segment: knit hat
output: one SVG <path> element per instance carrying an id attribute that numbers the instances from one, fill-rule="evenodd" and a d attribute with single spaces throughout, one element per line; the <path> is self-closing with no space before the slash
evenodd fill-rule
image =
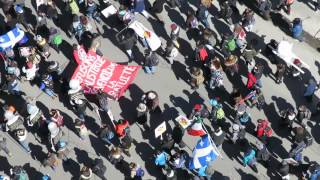
<path id="1" fill-rule="evenodd" d="M 69 93 L 72 93 L 70 94 L 77 92 L 81 90 L 80 81 L 76 79 L 72 79 L 71 81 L 70 79 L 69 86 L 70 88 Z"/>
<path id="2" fill-rule="evenodd" d="M 201 109 L 201 105 L 199 104 L 195 104 L 194 109 L 196 110 L 200 110 Z"/>
<path id="3" fill-rule="evenodd" d="M 148 99 L 155 99 L 156 98 L 156 94 L 152 92 L 149 92 L 147 96 Z"/>
<path id="4" fill-rule="evenodd" d="M 233 124 L 232 128 L 233 128 L 234 131 L 239 131 L 240 127 L 238 124 Z"/>
<path id="5" fill-rule="evenodd" d="M 173 23 L 174 24 L 170 24 L 172 25 L 170 26 L 172 30 L 175 30 L 177 27 L 177 25 Z"/>
<path id="6" fill-rule="evenodd" d="M 145 112 L 147 109 L 146 105 L 144 103 L 140 103 L 136 109 L 138 112 Z"/>

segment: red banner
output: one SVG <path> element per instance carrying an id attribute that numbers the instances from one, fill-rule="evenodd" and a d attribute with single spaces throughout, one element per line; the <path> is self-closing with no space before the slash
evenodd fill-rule
<path id="1" fill-rule="evenodd" d="M 121 97 L 127 88 L 136 76 L 141 66 L 131 66 L 121 65 L 110 61 L 98 55 L 94 51 L 90 50 L 87 54 L 83 47 L 79 47 L 73 54 L 76 61 L 79 65 L 76 69 L 71 79 L 78 79 L 82 85 L 86 93 L 94 94 L 99 89 L 101 89 L 109 95 L 115 99 Z"/>

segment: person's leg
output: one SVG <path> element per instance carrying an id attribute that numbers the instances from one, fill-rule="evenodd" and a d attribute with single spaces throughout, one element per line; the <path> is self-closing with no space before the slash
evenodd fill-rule
<path id="1" fill-rule="evenodd" d="M 49 88 L 45 88 L 44 90 L 46 94 L 53 98 L 55 97 L 55 95 L 53 91 Z"/>
<path id="2" fill-rule="evenodd" d="M 144 9 L 141 13 L 142 15 L 148 19 L 150 16 L 150 14 L 145 10 Z"/>
<path id="3" fill-rule="evenodd" d="M 20 144 L 29 154 L 31 151 L 27 142 L 25 141 L 19 141 Z"/>
<path id="4" fill-rule="evenodd" d="M 108 138 L 107 137 L 103 137 L 104 138 L 101 138 L 103 142 L 104 140 L 105 144 L 106 142 L 109 147 L 111 144 L 112 144 Z"/>
<path id="5" fill-rule="evenodd" d="M 131 62 L 134 58 L 133 54 L 131 49 L 127 50 L 126 51 L 126 52 L 129 57 L 129 58 Z"/>
<path id="6" fill-rule="evenodd" d="M 147 66 L 144 67 L 146 73 L 149 74 L 153 73 L 152 72 L 151 67 Z"/>
<path id="7" fill-rule="evenodd" d="M 156 67 L 155 66 L 151 66 L 150 69 L 152 74 L 154 74 L 156 70 Z"/>

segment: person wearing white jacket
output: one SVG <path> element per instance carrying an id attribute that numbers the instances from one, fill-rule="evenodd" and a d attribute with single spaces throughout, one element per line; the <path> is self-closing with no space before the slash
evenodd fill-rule
<path id="1" fill-rule="evenodd" d="M 33 80 L 35 78 L 36 74 L 39 69 L 37 66 L 30 61 L 28 63 L 27 61 L 26 67 L 25 65 L 22 69 L 22 72 L 25 73 L 26 79 L 28 81 Z"/>
<path id="2" fill-rule="evenodd" d="M 16 137 L 22 147 L 29 153 L 31 153 L 31 149 L 29 147 L 28 143 L 26 142 L 27 134 L 27 130 L 25 129 L 18 129 L 16 132 Z"/>

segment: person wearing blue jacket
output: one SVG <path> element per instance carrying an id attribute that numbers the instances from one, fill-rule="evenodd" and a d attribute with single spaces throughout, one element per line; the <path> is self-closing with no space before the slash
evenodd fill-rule
<path id="1" fill-rule="evenodd" d="M 165 153 L 167 152 L 161 151 L 157 151 L 155 159 L 155 163 L 157 166 L 166 168 L 167 166 L 167 162 L 169 159 L 169 154 Z"/>
<path id="2" fill-rule="evenodd" d="M 293 38 L 298 39 L 300 42 L 303 41 L 303 33 L 302 20 L 299 18 L 295 18 L 292 23 L 292 34 Z"/>
<path id="3" fill-rule="evenodd" d="M 318 84 L 316 83 L 314 79 L 310 79 L 304 93 L 304 97 L 310 102 L 312 101 L 313 96 L 315 92 L 318 88 Z"/>
<path id="4" fill-rule="evenodd" d="M 43 74 L 41 78 L 40 89 L 42 90 L 53 99 L 54 99 L 58 96 L 54 93 L 53 88 L 53 79 L 51 75 L 49 74 Z"/>
<path id="5" fill-rule="evenodd" d="M 256 156 L 255 158 L 256 152 L 253 148 L 249 147 L 245 154 L 244 153 L 243 161 L 243 165 L 246 167 L 248 165 L 256 172 L 258 172 L 256 165 L 257 161 L 256 163 Z"/>

